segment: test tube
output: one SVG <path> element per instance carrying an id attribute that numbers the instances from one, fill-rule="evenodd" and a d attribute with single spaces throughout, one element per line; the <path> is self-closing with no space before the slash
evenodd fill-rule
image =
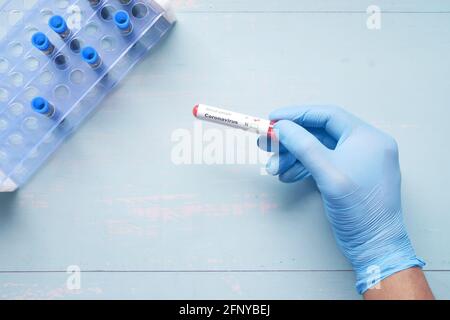
<path id="1" fill-rule="evenodd" d="M 63 17 L 59 16 L 60 15 L 56 15 L 50 18 L 48 23 L 51 29 L 55 32 L 64 40 L 66 40 L 71 35 L 71 31 L 68 27 L 66 22 Z"/>
<path id="2" fill-rule="evenodd" d="M 97 51 L 92 47 L 87 47 L 83 48 L 82 53 L 81 51 L 82 59 L 87 63 L 88 63 L 91 68 L 95 69 L 99 67 L 102 63 L 102 61 Z"/>
<path id="3" fill-rule="evenodd" d="M 37 97 L 32 100 L 31 105 L 32 109 L 36 112 L 49 118 L 53 118 L 55 116 L 56 112 L 56 111 L 55 107 L 44 98 L 42 97 Z"/>
<path id="4" fill-rule="evenodd" d="M 133 26 L 131 22 L 129 14 L 125 11 L 121 10 L 117 11 L 114 17 L 114 21 L 116 26 L 121 32 L 122 34 L 127 35 L 131 33 L 133 29 Z"/>
<path id="5" fill-rule="evenodd" d="M 275 122 L 269 120 L 243 114 L 223 109 L 201 104 L 197 104 L 193 110 L 193 114 L 196 118 L 218 124 L 240 129 L 247 131 L 266 135 L 270 137 L 274 137 L 274 131 L 273 126 Z"/>
<path id="6" fill-rule="evenodd" d="M 32 37 L 32 43 L 35 47 L 46 55 L 48 56 L 52 55 L 55 49 L 55 46 L 53 45 L 45 34 L 41 32 L 36 32 Z"/>

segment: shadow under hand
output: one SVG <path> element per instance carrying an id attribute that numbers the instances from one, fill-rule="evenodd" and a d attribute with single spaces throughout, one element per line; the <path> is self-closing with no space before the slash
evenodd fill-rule
<path id="1" fill-rule="evenodd" d="M 319 192 L 314 180 L 310 177 L 302 181 L 290 184 L 284 184 L 282 188 L 278 185 L 273 193 L 276 198 L 281 212 L 289 212 L 293 211 L 298 212 L 298 209 L 304 208 L 306 211 L 306 207 L 310 205 L 313 199 L 321 198 Z"/>

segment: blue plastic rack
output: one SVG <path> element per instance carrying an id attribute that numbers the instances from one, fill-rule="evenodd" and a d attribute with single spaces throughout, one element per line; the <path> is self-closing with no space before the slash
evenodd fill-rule
<path id="1" fill-rule="evenodd" d="M 0 192 L 11 192 L 23 185 L 57 148 L 82 122 L 96 107 L 111 90 L 149 50 L 153 47 L 165 36 L 176 22 L 170 8 L 169 0 L 37 0 L 33 7 L 12 27 L 0 41 Z M 14 8 L 17 2 L 12 0 L 0 3 L 0 11 L 4 12 Z"/>

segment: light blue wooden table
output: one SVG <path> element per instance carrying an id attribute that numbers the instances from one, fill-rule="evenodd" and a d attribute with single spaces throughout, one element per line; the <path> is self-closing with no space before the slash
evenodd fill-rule
<path id="1" fill-rule="evenodd" d="M 262 117 L 278 106 L 302 103 L 326 103 L 339 104 L 395 136 L 400 146 L 403 177 L 403 200 L 406 223 L 417 252 L 427 261 L 426 274 L 437 297 L 450 299 L 450 216 L 448 210 L 450 171 L 449 125 L 450 89 L 450 1 L 390 0 L 369 1 L 295 0 L 266 1 L 254 0 L 175 0 L 179 23 L 169 38 L 147 58 L 103 104 L 102 108 L 57 153 L 26 187 L 16 194 L 0 194 L 0 298 L 10 299 L 31 298 L 196 298 L 274 299 L 291 298 L 360 299 L 354 289 L 354 277 L 350 267 L 337 248 L 323 212 L 319 195 L 311 181 L 293 185 L 282 185 L 274 178 L 260 174 L 261 165 L 175 165 L 170 157 L 173 147 L 172 135 L 178 128 L 193 132 L 195 123 L 190 108 L 198 102 L 225 106 Z M 379 5 L 382 11 L 381 30 L 368 30 L 366 8 L 371 4 Z M 72 290 L 66 284 L 70 264 L 81 267 L 81 289 Z"/>

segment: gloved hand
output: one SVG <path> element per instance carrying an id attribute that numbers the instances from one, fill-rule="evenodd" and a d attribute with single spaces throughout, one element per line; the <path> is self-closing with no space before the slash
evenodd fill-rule
<path id="1" fill-rule="evenodd" d="M 281 182 L 296 182 L 312 175 L 321 194 L 328 219 L 332 226 L 337 243 L 352 265 L 357 277 L 356 287 L 360 294 L 392 274 L 414 266 L 423 267 L 425 263 L 416 256 L 403 224 L 400 189 L 401 181 L 397 144 L 393 138 L 343 110 L 337 107 L 315 106 L 284 108 L 274 111 L 269 118 L 278 122 L 274 125 L 275 133 L 281 144 L 279 153 L 272 156 L 267 165 L 268 172 L 273 175 L 278 175 Z M 265 150 L 267 144 L 261 136 L 258 143 Z"/>

